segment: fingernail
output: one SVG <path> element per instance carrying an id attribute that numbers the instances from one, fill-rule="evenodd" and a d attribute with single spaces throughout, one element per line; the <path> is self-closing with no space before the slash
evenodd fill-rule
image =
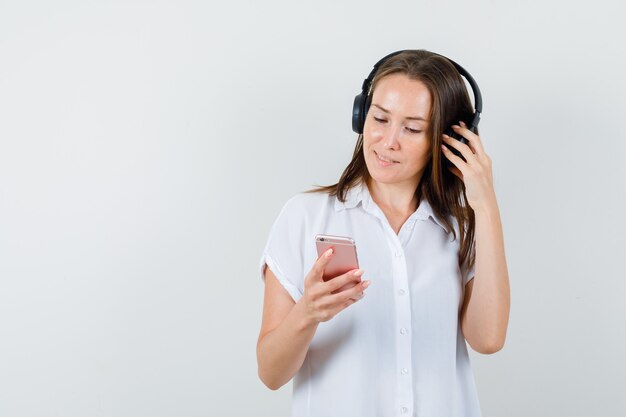
<path id="1" fill-rule="evenodd" d="M 331 256 L 333 252 L 333 248 L 331 248 L 327 250 L 325 254 L 325 258 L 326 256 L 327 258 Z"/>
<path id="2" fill-rule="evenodd" d="M 359 276 L 363 274 L 363 271 L 359 269 L 359 270 L 354 271 L 353 274 L 355 276 Z"/>
<path id="3" fill-rule="evenodd" d="M 366 288 L 370 286 L 371 282 L 372 281 L 368 280 L 363 283 L 363 288 Z"/>

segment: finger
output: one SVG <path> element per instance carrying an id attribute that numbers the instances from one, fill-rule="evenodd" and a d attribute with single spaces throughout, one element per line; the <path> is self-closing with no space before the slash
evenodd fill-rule
<path id="1" fill-rule="evenodd" d="M 463 180 L 463 177 L 461 171 L 457 168 L 453 166 L 452 166 L 448 168 L 452 173 L 460 179 Z"/>
<path id="2" fill-rule="evenodd" d="M 469 146 L 456 139 L 453 138 L 443 133 L 442 137 L 443 141 L 451 147 L 459 151 L 462 155 L 468 164 L 472 164 L 476 162 L 476 156 Z"/>
<path id="3" fill-rule="evenodd" d="M 462 175 L 465 176 L 465 169 L 467 169 L 468 165 L 468 164 L 461 159 L 461 158 L 454 154 L 453 154 L 451 150 L 447 148 L 443 143 L 441 146 L 444 156 L 461 171 Z"/>
<path id="4" fill-rule="evenodd" d="M 358 300 L 362 299 L 365 295 L 365 289 L 371 284 L 371 280 L 367 280 L 365 281 L 364 281 L 360 284 L 355 286 L 351 291 L 355 292 L 357 294 L 351 295 L 350 299 L 351 298 L 357 300 Z"/>
<path id="5" fill-rule="evenodd" d="M 452 128 L 455 132 L 460 134 L 467 139 L 474 151 L 478 155 L 484 155 L 484 149 L 481 141 L 479 136 L 475 133 L 470 130 L 464 122 L 460 121 L 460 126 L 456 125 L 453 125 Z"/>
<path id="6" fill-rule="evenodd" d="M 346 299 L 342 299 L 338 300 L 336 299 L 332 302 L 328 302 L 325 308 L 325 312 L 327 316 L 334 317 L 343 310 L 352 304 L 359 300 L 351 298 Z"/>
<path id="7" fill-rule="evenodd" d="M 343 303 L 339 308 L 335 314 L 343 310 L 349 306 L 353 304 L 358 300 L 353 299 L 349 299 Z"/>
<path id="8" fill-rule="evenodd" d="M 352 282 L 360 282 L 364 271 L 360 269 L 356 269 L 348 272 L 332 279 L 326 282 L 326 288 L 328 292 L 332 292 Z"/>
<path id="9" fill-rule="evenodd" d="M 311 276 L 314 277 L 315 281 L 319 281 L 324 282 L 323 278 L 326 265 L 329 263 L 334 253 L 334 248 L 330 248 L 322 254 L 315 262 L 311 270 Z"/>
<path id="10" fill-rule="evenodd" d="M 368 280 L 361 283 L 354 286 L 354 287 L 333 295 L 329 299 L 329 305 L 341 304 L 345 301 L 351 299 L 356 301 L 362 299 L 365 294 L 365 290 L 369 285 L 370 281 Z"/>

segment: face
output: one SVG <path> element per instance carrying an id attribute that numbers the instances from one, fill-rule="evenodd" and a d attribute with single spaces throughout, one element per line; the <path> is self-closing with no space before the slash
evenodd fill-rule
<path id="1" fill-rule="evenodd" d="M 366 117 L 363 133 L 363 149 L 365 160 L 369 173 L 374 181 L 390 184 L 406 183 L 416 186 L 431 155 L 431 140 L 427 135 L 428 119 L 432 103 L 430 92 L 421 81 L 409 79 L 405 74 L 391 74 L 379 80 L 373 93 L 371 104 Z M 380 157 L 384 159 L 391 162 L 382 161 Z"/>

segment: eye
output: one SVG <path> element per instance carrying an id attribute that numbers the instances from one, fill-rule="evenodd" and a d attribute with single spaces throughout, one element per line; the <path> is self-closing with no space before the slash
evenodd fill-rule
<path id="1" fill-rule="evenodd" d="M 385 122 L 385 121 L 386 120 L 382 119 L 376 117 L 373 117 L 375 121 L 376 121 L 380 123 Z"/>
<path id="2" fill-rule="evenodd" d="M 408 132 L 409 130 L 410 132 L 415 134 L 423 132 L 421 130 L 411 129 L 412 128 L 407 128 Z"/>

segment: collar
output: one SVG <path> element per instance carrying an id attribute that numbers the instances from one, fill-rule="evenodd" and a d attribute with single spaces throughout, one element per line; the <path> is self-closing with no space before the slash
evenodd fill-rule
<path id="1" fill-rule="evenodd" d="M 380 209 L 372 199 L 367 186 L 364 181 L 347 190 L 345 203 L 341 203 L 336 195 L 334 206 L 336 212 L 354 208 L 360 203 L 365 210 L 384 219 L 384 215 Z M 445 223 L 439 219 L 426 199 L 422 199 L 416 211 L 411 215 L 407 221 L 411 220 L 420 220 L 424 221 L 431 217 L 440 227 L 447 231 Z"/>

